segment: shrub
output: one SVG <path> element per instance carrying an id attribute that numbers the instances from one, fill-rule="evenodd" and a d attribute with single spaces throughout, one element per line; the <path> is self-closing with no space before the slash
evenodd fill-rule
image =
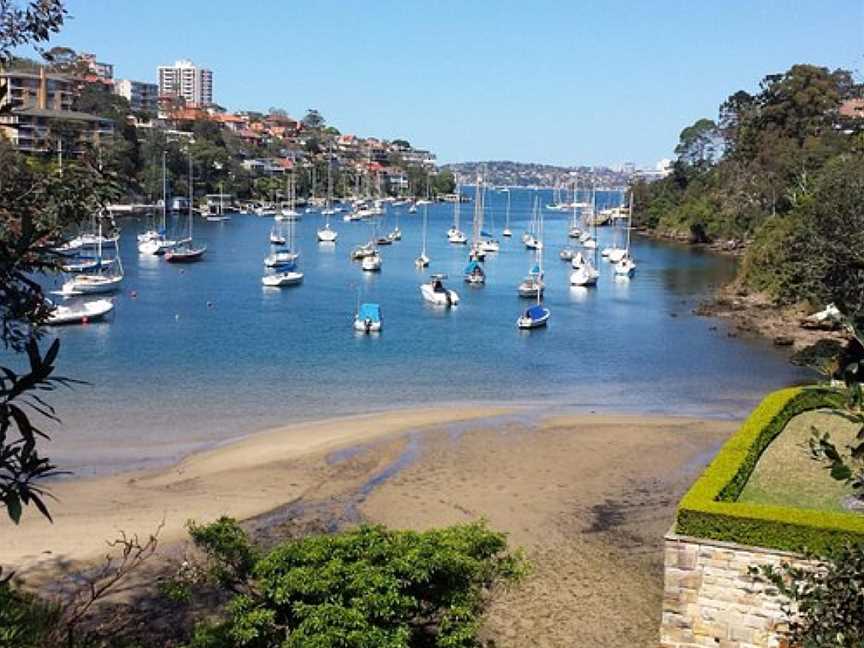
<path id="1" fill-rule="evenodd" d="M 680 502 L 677 515 L 676 531 L 680 534 L 792 551 L 799 551 L 806 548 L 823 552 L 847 542 L 864 542 L 864 516 L 844 513 L 814 511 L 784 507 L 740 503 L 736 501 L 763 451 L 782 430 L 790 419 L 802 412 L 828 406 L 839 406 L 838 394 L 815 388 L 791 388 L 775 392 L 766 397 L 735 434 L 729 440 Z"/>
<path id="2" fill-rule="evenodd" d="M 211 525 L 196 527 L 195 541 L 207 554 L 213 576 L 221 583 L 231 582 L 235 595 L 228 608 L 227 618 L 220 623 L 199 625 L 190 644 L 190 648 L 275 648 L 347 646 L 362 648 L 404 648 L 421 645 L 452 648 L 477 646 L 475 637 L 488 590 L 497 583 L 511 581 L 523 574 L 524 562 L 520 555 L 508 553 L 505 535 L 488 530 L 482 522 L 423 532 L 389 530 L 379 526 L 363 526 L 355 530 L 286 542 L 256 559 L 248 572 L 246 558 L 258 555 L 238 525 L 227 517 Z M 226 573 L 248 579 L 242 586 Z"/>

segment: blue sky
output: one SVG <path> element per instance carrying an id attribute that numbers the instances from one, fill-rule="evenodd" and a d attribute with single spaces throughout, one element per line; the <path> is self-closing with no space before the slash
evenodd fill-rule
<path id="1" fill-rule="evenodd" d="M 584 2 L 448 0 L 283 1 L 245 0 L 68 0 L 72 19 L 53 43 L 96 53 L 100 60 L 115 63 L 115 77 L 155 81 L 156 66 L 185 57 L 214 71 L 214 99 L 231 110 L 282 107 L 298 117 L 314 106 L 340 131 L 389 138 L 404 137 L 415 145 L 437 151 L 440 161 L 506 159 L 564 164 L 617 164 L 630 159 L 644 166 L 670 155 L 682 127 L 703 116 L 715 117 L 718 104 L 737 89 L 755 90 L 764 74 L 782 71 L 798 61 L 861 71 L 864 51 L 864 4 L 863 0 L 657 1 Z"/>

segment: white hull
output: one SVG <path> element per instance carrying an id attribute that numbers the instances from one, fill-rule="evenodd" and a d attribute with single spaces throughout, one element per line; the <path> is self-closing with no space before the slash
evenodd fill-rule
<path id="1" fill-rule="evenodd" d="M 510 237 L 512 236 L 512 232 L 509 228 L 505 228 L 502 232 L 502 236 L 506 237 Z"/>
<path id="2" fill-rule="evenodd" d="M 286 272 L 262 276 L 262 284 L 267 287 L 281 287 L 301 284 L 304 276 L 303 273 L 291 271 L 290 272 Z"/>
<path id="3" fill-rule="evenodd" d="M 550 316 L 550 312 L 547 308 L 544 314 L 541 318 L 534 319 L 523 315 L 518 318 L 516 324 L 519 329 L 532 329 L 546 326 Z"/>
<path id="4" fill-rule="evenodd" d="M 419 268 L 423 268 L 428 266 L 430 262 L 429 257 L 422 253 L 415 261 L 415 266 Z"/>
<path id="5" fill-rule="evenodd" d="M 442 292 L 435 291 L 430 284 L 422 284 L 420 288 L 423 299 L 427 302 L 435 305 L 446 306 L 456 306 L 459 302 L 459 296 L 454 290 L 446 289 Z"/>
<path id="6" fill-rule="evenodd" d="M 622 261 L 627 253 L 626 249 L 622 249 L 618 248 L 616 249 L 614 248 L 610 250 L 607 256 L 610 262 L 615 263 Z"/>
<path id="7" fill-rule="evenodd" d="M 300 257 L 299 253 L 287 252 L 277 252 L 266 257 L 264 261 L 264 265 L 269 268 L 274 268 L 293 263 Z"/>
<path id="8" fill-rule="evenodd" d="M 570 286 L 592 286 L 596 285 L 600 273 L 586 265 L 574 271 L 570 274 Z"/>
<path id="9" fill-rule="evenodd" d="M 462 232 L 457 230 L 448 233 L 448 242 L 452 244 L 466 244 L 468 239 L 467 240 L 467 236 Z"/>
<path id="10" fill-rule="evenodd" d="M 624 258 L 615 265 L 615 275 L 619 276 L 630 277 L 635 273 L 636 267 L 635 263 L 631 260 L 627 258 Z"/>
<path id="11" fill-rule="evenodd" d="M 317 231 L 317 237 L 319 242 L 335 242 L 339 234 L 334 230 L 325 227 L 322 229 Z"/>
<path id="12" fill-rule="evenodd" d="M 381 271 L 382 262 L 381 257 L 376 253 L 374 253 L 364 257 L 361 263 L 361 267 L 363 271 L 372 272 Z"/>
<path id="13" fill-rule="evenodd" d="M 109 293 L 118 290 L 123 280 L 123 276 L 113 277 L 106 277 L 99 275 L 80 275 L 63 284 L 60 293 L 66 295 L 95 294 Z"/>
<path id="14" fill-rule="evenodd" d="M 498 241 L 492 240 L 485 240 L 480 243 L 479 250 L 486 252 L 498 252 L 500 249 L 500 245 Z"/>
<path id="15" fill-rule="evenodd" d="M 355 317 L 353 325 L 354 330 L 363 333 L 376 333 L 381 331 L 382 327 L 382 321 L 360 320 L 359 318 Z"/>
<path id="16" fill-rule="evenodd" d="M 114 309 L 114 305 L 110 300 L 104 299 L 101 299 L 70 306 L 59 305 L 51 312 L 46 323 L 49 325 L 57 325 L 86 323 L 92 321 L 100 320 Z"/>

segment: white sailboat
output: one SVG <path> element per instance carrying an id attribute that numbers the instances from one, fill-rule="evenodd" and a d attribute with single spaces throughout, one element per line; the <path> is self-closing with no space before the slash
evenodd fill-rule
<path id="1" fill-rule="evenodd" d="M 522 235 L 522 240 L 526 248 L 536 250 L 542 247 L 542 242 L 537 233 L 540 216 L 539 198 L 535 195 L 531 222 L 528 230 Z"/>
<path id="2" fill-rule="evenodd" d="M 321 213 L 325 216 L 325 226 L 317 231 L 317 237 L 319 242 L 326 243 L 332 243 L 336 241 L 338 234 L 330 225 L 330 215 L 337 213 L 332 208 L 331 204 L 332 200 L 332 172 L 331 174 L 332 159 L 328 157 L 327 180 L 327 195 L 324 208 Z"/>
<path id="3" fill-rule="evenodd" d="M 543 242 L 542 244 L 543 222 L 542 213 L 539 208 L 539 201 L 535 196 L 535 210 L 538 215 L 536 223 L 536 235 L 534 236 L 535 264 L 530 270 L 528 275 L 519 284 L 517 290 L 520 297 L 536 297 L 542 295 L 545 288 L 543 279 L 542 258 Z"/>
<path id="4" fill-rule="evenodd" d="M 571 222 L 568 231 L 568 237 L 576 239 L 582 235 L 582 231 L 579 225 L 577 214 L 579 208 L 577 200 L 578 190 L 578 179 L 574 187 L 573 201 L 571 206 L 572 210 Z"/>
<path id="5" fill-rule="evenodd" d="M 460 229 L 461 192 L 460 188 L 457 184 L 457 199 L 454 203 L 453 219 L 453 223 L 447 234 L 448 241 L 452 244 L 466 244 L 468 239 L 466 235 Z"/>
<path id="6" fill-rule="evenodd" d="M 626 244 L 625 253 L 615 265 L 615 276 L 632 277 L 636 270 L 636 264 L 632 256 L 630 248 L 631 244 L 632 217 L 633 209 L 633 195 L 631 191 L 630 200 L 630 207 L 628 217 Z"/>
<path id="7" fill-rule="evenodd" d="M 264 263 L 265 267 L 270 268 L 284 268 L 291 271 L 300 255 L 299 251 L 295 249 L 295 224 L 293 220 L 288 224 L 288 235 L 285 249 L 273 249 L 269 255 L 265 258 Z"/>
<path id="8" fill-rule="evenodd" d="M 274 218 L 277 220 L 297 220 L 301 218 L 300 213 L 296 211 L 295 207 L 296 201 L 296 184 L 293 172 L 286 175 L 286 201 Z"/>
<path id="9" fill-rule="evenodd" d="M 512 232 L 510 228 L 510 191 L 507 191 L 506 213 L 505 218 L 505 226 L 502 232 L 502 236 L 507 237 L 512 237 Z"/>
<path id="10" fill-rule="evenodd" d="M 580 287 L 587 287 L 596 286 L 599 278 L 599 272 L 597 268 L 597 248 L 595 239 L 591 237 L 590 241 L 595 242 L 593 257 L 593 262 L 584 256 L 580 252 L 576 254 L 571 262 L 573 270 L 570 275 L 569 280 L 571 286 Z M 593 219 L 592 224 L 593 235 L 596 236 L 597 222 Z M 597 199 L 592 194 L 592 201 Z"/>
<path id="11" fill-rule="evenodd" d="M 194 169 L 191 151 L 189 153 L 189 187 L 188 208 L 188 237 L 179 241 L 165 253 L 165 260 L 170 263 L 186 263 L 199 261 L 203 256 L 207 249 L 206 245 L 195 246 L 193 239 L 193 213 L 194 191 L 193 180 L 194 182 Z"/>
<path id="12" fill-rule="evenodd" d="M 424 268 L 429 265 L 430 259 L 427 253 L 427 237 L 428 215 L 427 207 L 424 204 L 422 218 L 421 249 L 420 255 L 415 260 L 415 266 L 418 268 Z"/>
<path id="13" fill-rule="evenodd" d="M 482 178 L 478 178 L 476 183 L 473 215 L 472 224 L 472 237 L 471 248 L 469 254 L 469 260 L 480 262 L 485 259 L 485 255 L 488 250 L 484 246 L 483 229 L 485 192 L 484 183 Z M 480 273 L 475 272 L 472 276 L 481 278 L 471 283 L 482 283 L 486 276 L 482 272 L 482 267 L 479 267 Z M 468 275 L 466 271 L 466 280 L 468 280 Z"/>
<path id="14" fill-rule="evenodd" d="M 124 277 L 122 263 L 119 253 L 119 242 L 115 248 L 115 255 L 110 266 L 114 268 L 114 272 L 110 274 L 103 273 L 102 244 L 102 218 L 100 215 L 98 226 L 97 263 L 96 274 L 77 274 L 63 284 L 59 294 L 66 296 L 89 294 L 111 293 L 119 289 Z"/>
<path id="15" fill-rule="evenodd" d="M 161 227 L 158 229 L 152 229 L 138 236 L 138 247 L 139 253 L 147 255 L 160 255 L 175 245 L 176 241 L 170 240 L 166 237 L 167 225 L 167 178 L 166 163 L 167 151 L 163 151 L 162 160 L 162 210 Z"/>

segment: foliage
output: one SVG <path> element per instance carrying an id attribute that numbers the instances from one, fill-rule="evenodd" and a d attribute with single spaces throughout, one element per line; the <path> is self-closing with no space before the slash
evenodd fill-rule
<path id="1" fill-rule="evenodd" d="M 823 551 L 849 541 L 864 541 L 864 517 L 855 514 L 817 511 L 744 503 L 736 501 L 763 451 L 782 430 L 791 418 L 805 411 L 826 407 L 837 407 L 840 398 L 833 391 L 821 388 L 788 388 L 768 395 L 724 446 L 680 502 L 677 514 L 676 531 L 681 534 L 793 551 L 798 551 L 805 547 L 817 551 Z"/>
<path id="2" fill-rule="evenodd" d="M 34 595 L 18 590 L 8 579 L 0 582 L 0 648 L 42 648 L 48 645 L 50 636 L 59 623 L 60 613 L 59 607 L 47 603 Z"/>
<path id="3" fill-rule="evenodd" d="M 864 543 L 844 546 L 829 556 L 807 555 L 810 559 L 820 565 L 812 568 L 797 567 L 785 562 L 778 568 L 771 565 L 763 565 L 751 568 L 750 573 L 759 580 L 769 582 L 783 599 L 782 611 L 791 619 L 787 640 L 793 645 L 805 648 L 859 648 L 864 645 Z"/>
<path id="4" fill-rule="evenodd" d="M 864 278 L 861 255 L 862 213 L 859 207 L 864 190 L 861 125 L 843 124 L 836 111 L 842 100 L 861 92 L 847 71 L 795 64 L 787 72 L 765 76 L 756 95 L 738 90 L 720 105 L 718 120 L 701 119 L 683 130 L 676 151 L 678 158 L 669 177 L 653 183 L 635 182 L 636 206 L 634 218 L 635 225 L 664 235 L 700 243 L 731 240 L 750 243 L 739 273 L 739 287 L 762 290 L 781 303 L 833 301 L 848 307 L 850 313 L 864 306 Z"/>
<path id="5" fill-rule="evenodd" d="M 37 45 L 47 42 L 50 38 L 52 33 L 58 32 L 63 24 L 67 12 L 64 8 L 61 0 L 33 0 L 21 6 L 14 0 L 0 0 L 0 64 L 10 60 L 14 48 L 29 44 Z"/>
<path id="6" fill-rule="evenodd" d="M 324 118 L 318 110 L 309 108 L 301 121 L 304 126 L 310 129 L 318 129 L 323 128 L 326 122 Z"/>
<path id="7" fill-rule="evenodd" d="M 856 323 L 850 318 L 841 315 L 840 319 L 850 338 L 846 346 L 840 349 L 830 367 L 831 376 L 842 381 L 842 386 L 832 387 L 842 399 L 842 405 L 832 410 L 834 414 L 842 417 L 858 426 L 855 443 L 848 448 L 849 456 L 839 450 L 833 442 L 829 433 L 814 428 L 809 444 L 809 448 L 812 458 L 825 464 L 832 478 L 851 485 L 859 499 L 864 499 L 864 384 L 864 334 Z"/>
<path id="8" fill-rule="evenodd" d="M 521 555 L 508 553 L 504 535 L 488 530 L 482 522 L 423 532 L 389 530 L 374 525 L 336 534 L 314 536 L 281 544 L 265 555 L 251 546 L 245 534 L 231 518 L 223 518 L 210 525 L 191 525 L 193 540 L 206 554 L 212 579 L 234 592 L 225 621 L 198 626 L 189 646 L 196 648 L 257 648 L 333 646 L 380 647 L 438 646 L 443 647 L 478 646 L 475 636 L 489 588 L 498 583 L 512 581 L 523 573 L 525 565 Z"/>

